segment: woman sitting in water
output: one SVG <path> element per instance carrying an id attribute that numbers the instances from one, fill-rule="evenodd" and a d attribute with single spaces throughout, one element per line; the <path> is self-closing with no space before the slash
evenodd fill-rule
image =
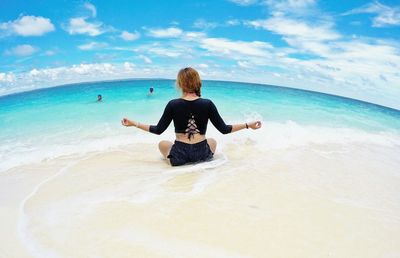
<path id="1" fill-rule="evenodd" d="M 125 118 L 120 122 L 125 126 L 135 126 L 141 129 L 158 135 L 162 134 L 173 120 L 175 128 L 176 138 L 175 143 L 168 141 L 161 141 L 159 144 L 159 149 L 163 156 L 168 160 L 172 166 L 177 166 L 195 162 L 206 161 L 212 159 L 215 152 L 217 143 L 214 139 L 205 137 L 208 120 L 222 133 L 226 134 L 247 128 L 258 129 L 261 127 L 261 122 L 257 121 L 249 123 L 230 125 L 226 125 L 218 112 L 216 107 L 212 101 L 208 99 L 203 99 L 200 92 L 202 84 L 198 72 L 192 68 L 184 68 L 179 71 L 177 78 L 177 83 L 182 91 L 182 97 L 177 99 L 171 100 L 166 106 L 164 112 L 157 125 L 147 125 Z"/>

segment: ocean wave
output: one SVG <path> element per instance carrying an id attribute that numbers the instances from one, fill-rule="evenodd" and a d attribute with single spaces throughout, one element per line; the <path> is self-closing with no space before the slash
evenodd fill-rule
<path id="1" fill-rule="evenodd" d="M 352 128 L 334 128 L 321 126 L 301 125 L 295 122 L 289 120 L 282 123 L 264 121 L 261 129 L 255 131 L 251 130 L 245 130 L 227 135 L 221 135 L 214 127 L 210 126 L 208 130 L 208 137 L 213 137 L 217 140 L 221 149 L 226 148 L 229 144 L 240 145 L 250 141 L 255 148 L 266 150 L 274 150 L 304 147 L 311 147 L 316 145 L 348 147 L 358 145 L 366 146 L 371 145 L 392 148 L 400 148 L 400 134 L 384 131 L 370 132 Z M 119 147 L 131 145 L 137 148 L 144 144 L 154 145 L 156 151 L 158 141 L 166 139 L 173 141 L 174 135 L 172 128 L 170 128 L 161 136 L 157 136 L 140 131 L 123 128 L 120 130 L 108 130 L 106 134 L 92 134 L 88 131 L 79 132 L 81 135 L 71 134 L 66 137 L 48 135 L 39 139 L 31 138 L 24 140 L 19 139 L 14 141 L 11 139 L 3 143 L 0 148 L 0 171 L 5 171 L 18 166 L 32 164 L 68 155 L 79 155 L 92 152 L 103 152 L 118 149 Z M 329 154 L 329 151 L 324 154 Z"/>

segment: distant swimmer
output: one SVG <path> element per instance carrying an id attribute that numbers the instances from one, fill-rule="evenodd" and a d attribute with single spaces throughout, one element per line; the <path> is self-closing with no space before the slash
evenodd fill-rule
<path id="1" fill-rule="evenodd" d="M 211 160 L 215 152 L 217 143 L 213 138 L 206 138 L 206 132 L 209 119 L 218 131 L 224 134 L 232 133 L 244 129 L 251 129 L 255 130 L 261 128 L 261 121 L 254 121 L 245 123 L 230 125 L 225 124 L 213 102 L 209 99 L 201 98 L 201 80 L 199 74 L 195 69 L 189 67 L 180 70 L 177 77 L 177 84 L 182 92 L 182 97 L 171 100 L 166 106 L 162 115 L 157 125 L 151 125 L 143 124 L 127 118 L 123 118 L 121 122 L 123 126 L 133 126 L 148 132 L 160 135 L 165 131 L 172 121 L 174 122 L 176 137 L 175 142 L 163 141 L 159 142 L 159 149 L 161 153 L 172 166 L 177 166 L 192 163 Z"/>
<path id="2" fill-rule="evenodd" d="M 100 102 L 102 101 L 102 96 L 100 93 L 97 97 L 97 101 Z"/>
<path id="3" fill-rule="evenodd" d="M 155 88 L 151 87 L 149 89 L 148 97 L 149 96 L 153 95 L 154 91 L 154 89 Z"/>

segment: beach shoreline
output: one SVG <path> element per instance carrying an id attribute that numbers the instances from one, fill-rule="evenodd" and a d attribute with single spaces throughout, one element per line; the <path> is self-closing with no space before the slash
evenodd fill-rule
<path id="1" fill-rule="evenodd" d="M 152 144 L 128 145 L 117 149 L 78 156 L 62 157 L 35 165 L 16 168 L 0 175 L 0 185 L 3 211 L 0 240 L 6 247 L 2 252 L 9 257 L 80 257 L 90 255 L 101 257 L 113 256 L 120 257 L 132 252 L 143 257 L 174 257 L 184 255 L 188 257 L 264 257 L 266 252 L 275 257 L 337 257 L 352 256 L 373 257 L 389 257 L 399 252 L 400 226 L 398 192 L 399 178 L 391 162 L 399 164 L 399 160 L 395 157 L 398 147 L 390 147 L 354 145 L 344 153 L 342 147 L 325 145 L 291 148 L 283 150 L 260 150 L 250 138 L 239 145 L 232 143 L 222 146 L 218 155 L 226 155 L 227 162 L 213 168 L 187 166 L 179 169 L 170 167 L 163 161 Z M 24 216 L 29 219 L 22 223 Z"/>

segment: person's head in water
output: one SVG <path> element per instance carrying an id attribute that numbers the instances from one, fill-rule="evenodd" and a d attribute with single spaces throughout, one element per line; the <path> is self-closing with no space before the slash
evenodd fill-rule
<path id="1" fill-rule="evenodd" d="M 154 91 L 154 88 L 152 87 L 149 88 L 149 92 L 151 95 Z"/>
<path id="2" fill-rule="evenodd" d="M 183 92 L 184 93 L 194 93 L 199 97 L 201 97 L 201 89 L 202 83 L 199 75 L 197 71 L 191 67 L 187 67 L 180 70 L 177 76 L 177 84 Z"/>
<path id="3" fill-rule="evenodd" d="M 100 93 L 97 97 L 97 101 L 102 101 L 102 95 Z"/>

